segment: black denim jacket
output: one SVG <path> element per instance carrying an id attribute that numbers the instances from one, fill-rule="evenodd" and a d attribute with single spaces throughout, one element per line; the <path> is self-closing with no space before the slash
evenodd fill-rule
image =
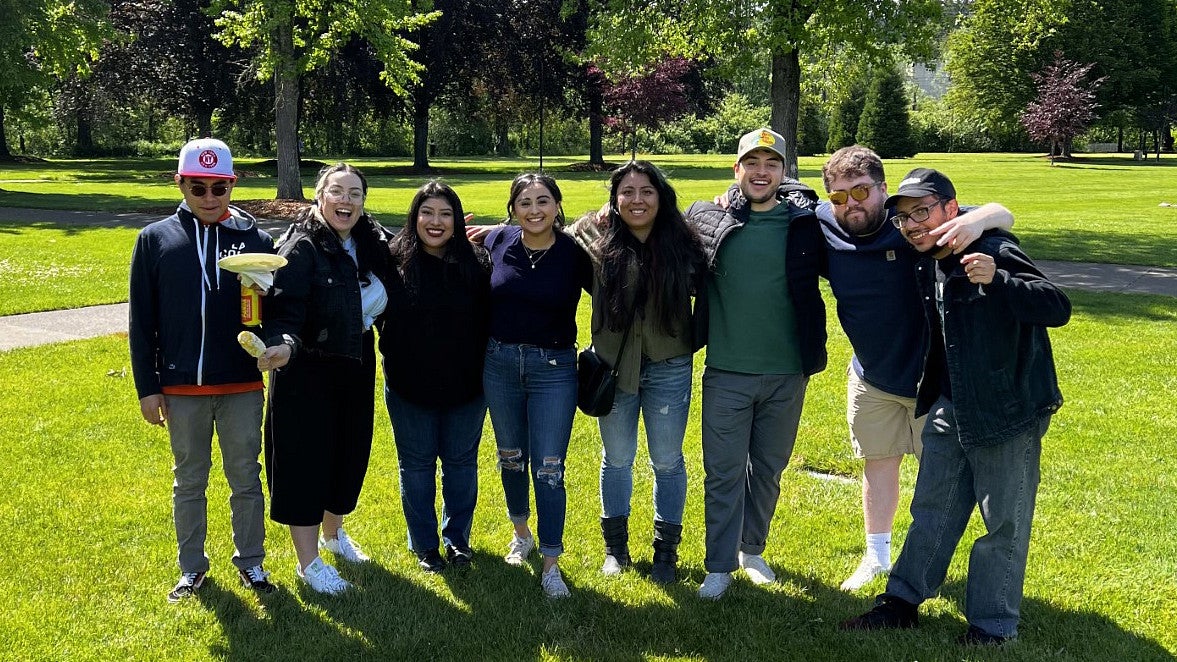
<path id="1" fill-rule="evenodd" d="M 310 222 L 293 225 L 279 243 L 279 254 L 286 257 L 290 263 L 276 272 L 273 290 L 263 301 L 263 313 L 268 345 L 281 344 L 283 335 L 288 335 L 295 340 L 294 354 L 325 357 L 336 356 L 361 360 L 363 344 L 362 306 L 358 269 L 334 232 Z M 353 235 L 363 232 L 381 233 L 383 228 L 366 222 L 356 224 Z M 383 268 L 373 268 L 377 277 L 386 278 Z"/>
<path id="2" fill-rule="evenodd" d="M 965 448 L 996 445 L 1012 439 L 1061 407 L 1063 400 L 1058 384 L 1047 327 L 1059 327 L 1069 322 L 1071 302 L 1058 287 L 1049 281 L 1020 248 L 1013 234 L 991 229 L 959 255 L 981 252 L 993 257 L 997 266 L 993 282 L 984 286 L 971 283 L 959 263 L 944 282 L 944 323 L 942 328 L 935 295 L 937 263 L 930 258 L 921 261 L 917 268 L 917 279 L 932 339 L 917 397 L 917 415 L 926 414 L 940 394 L 941 376 L 947 370 L 960 441 Z"/>

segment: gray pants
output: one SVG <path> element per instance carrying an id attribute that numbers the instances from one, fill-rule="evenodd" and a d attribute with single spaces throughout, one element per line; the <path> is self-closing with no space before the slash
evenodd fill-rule
<path id="1" fill-rule="evenodd" d="M 211 466 L 211 442 L 215 426 L 220 445 L 224 472 L 231 491 L 230 502 L 234 547 L 233 564 L 242 569 L 262 564 L 264 556 L 264 498 L 261 486 L 259 456 L 261 448 L 261 431 L 263 392 L 259 390 L 240 394 L 212 396 L 165 396 L 168 413 L 168 427 L 175 464 L 173 493 L 174 519 L 178 545 L 178 559 L 181 572 L 207 572 L 210 564 L 204 549 L 207 532 L 207 503 L 206 492 Z"/>
<path id="2" fill-rule="evenodd" d="M 706 568 L 709 572 L 732 572 L 738 568 L 738 551 L 760 555 L 764 550 L 780 491 L 780 477 L 789 461 L 795 441 L 808 377 L 801 375 L 755 375 L 725 371 L 707 367 L 702 378 L 702 443 L 705 474 Z"/>

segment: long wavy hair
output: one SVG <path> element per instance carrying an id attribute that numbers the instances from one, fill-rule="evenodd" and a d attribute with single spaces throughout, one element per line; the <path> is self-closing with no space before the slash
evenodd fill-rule
<path id="1" fill-rule="evenodd" d="M 453 234 L 446 244 L 442 259 L 447 263 L 456 265 L 460 279 L 467 285 L 472 285 L 485 278 L 489 265 L 484 252 L 476 249 L 467 239 L 465 231 L 464 211 L 459 196 L 448 184 L 435 179 L 427 182 L 418 189 L 411 203 L 406 223 L 390 242 L 390 247 L 400 275 L 411 296 L 417 296 L 420 279 L 420 256 L 425 250 L 418 234 L 418 220 L 421 207 L 428 199 L 437 198 L 445 201 L 453 208 Z"/>
<path id="2" fill-rule="evenodd" d="M 609 213 L 602 221 L 602 232 L 594 247 L 600 254 L 600 273 L 608 328 L 619 331 L 624 327 L 630 312 L 624 294 L 628 284 L 627 277 L 636 261 L 639 274 L 639 286 L 635 293 L 636 305 L 641 308 L 650 299 L 660 329 L 669 336 L 685 321 L 681 316 L 690 309 L 680 303 L 690 299 L 693 275 L 703 270 L 704 256 L 698 237 L 687 224 L 677 202 L 677 194 L 660 169 L 648 161 L 630 161 L 616 169 L 610 177 Z M 658 211 L 645 242 L 639 242 L 619 215 L 617 197 L 622 179 L 630 173 L 646 175 L 658 194 Z"/>
<path id="3" fill-rule="evenodd" d="M 524 189 L 534 184 L 539 184 L 547 188 L 557 205 L 557 210 L 553 225 L 554 230 L 561 230 L 565 223 L 565 217 L 562 206 L 562 194 L 554 178 L 544 173 L 533 172 L 518 175 L 511 184 L 510 193 L 506 208 L 507 213 L 506 220 L 510 221 L 512 217 L 512 208 Z"/>

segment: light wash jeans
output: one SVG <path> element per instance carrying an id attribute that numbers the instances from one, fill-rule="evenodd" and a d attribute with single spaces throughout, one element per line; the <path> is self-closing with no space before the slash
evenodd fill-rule
<path id="1" fill-rule="evenodd" d="M 534 482 L 539 550 L 545 556 L 559 556 L 563 551 L 563 534 L 566 514 L 565 463 L 576 406 L 577 391 L 576 354 L 574 348 L 550 349 L 530 345 L 501 343 L 492 338 L 488 343 L 484 371 L 484 390 L 498 449 L 498 461 L 509 517 L 513 523 L 526 523 L 530 514 L 529 477 Z"/>
<path id="2" fill-rule="evenodd" d="M 681 525 L 687 489 L 687 477 L 682 449 L 691 401 L 693 355 L 686 354 L 661 361 L 642 359 L 638 394 L 617 389 L 612 412 L 597 419 L 604 451 L 600 471 L 600 487 L 603 516 L 608 518 L 629 515 L 633 486 L 633 464 L 637 453 L 639 412 L 644 421 L 649 455 L 655 478 L 653 496 L 655 520 Z"/>
<path id="3" fill-rule="evenodd" d="M 386 386 L 385 399 L 393 430 L 398 462 L 402 508 L 405 515 L 410 549 L 418 554 L 439 549 L 440 543 L 462 549 L 468 549 L 478 492 L 478 449 L 487 409 L 481 394 L 463 405 L 428 407 L 411 403 Z M 441 541 L 438 535 L 438 520 L 435 506 L 437 467 L 439 459 L 441 464 L 442 502 Z"/>
<path id="4" fill-rule="evenodd" d="M 999 445 L 964 449 L 958 439 L 952 402 L 941 397 L 929 412 L 923 433 L 923 451 L 911 507 L 913 520 L 900 554 L 891 571 L 885 594 L 916 604 L 936 595 L 944 580 L 949 565 L 975 507 L 979 506 L 988 533 L 974 541 L 970 555 L 964 615 L 970 624 L 990 634 L 1005 637 L 1016 636 L 1022 598 L 1033 515 L 1040 475 L 1041 440 L 1049 427 L 1049 417 L 1043 417 L 1037 428 Z"/>

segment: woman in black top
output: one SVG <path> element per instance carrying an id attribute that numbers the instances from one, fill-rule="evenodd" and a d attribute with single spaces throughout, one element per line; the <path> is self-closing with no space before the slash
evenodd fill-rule
<path id="1" fill-rule="evenodd" d="M 316 591 L 335 594 L 347 589 L 349 584 L 318 556 L 318 547 L 332 551 L 337 558 L 356 563 L 369 559 L 343 529 L 343 516 L 355 509 L 367 469 L 373 430 L 375 363 L 373 323 L 385 308 L 389 261 L 386 233 L 364 209 L 367 181 L 356 168 L 342 163 L 322 169 L 316 186 L 315 204 L 301 214 L 278 244 L 289 264 L 276 272 L 273 288 L 266 300 L 267 351 L 258 360 L 260 370 L 271 370 L 268 408 L 264 428 L 266 470 L 271 496 L 271 518 L 289 526 L 298 561 L 296 572 Z"/>
<path id="2" fill-rule="evenodd" d="M 444 541 L 446 556 L 454 567 L 469 566 L 472 556 L 469 542 L 478 489 L 477 456 L 486 410 L 482 382 L 483 360 L 487 340 L 490 266 L 482 247 L 473 247 L 466 238 L 461 201 L 450 185 L 430 180 L 415 193 L 405 226 L 390 243 L 398 276 L 389 283 L 389 302 L 380 324 L 379 348 L 384 359 L 385 397 L 397 448 L 402 506 L 408 528 L 409 544 L 424 571 L 437 573 L 446 566 L 438 545 Z M 443 515 L 440 542 L 435 504 L 437 460 L 442 466 Z"/>

